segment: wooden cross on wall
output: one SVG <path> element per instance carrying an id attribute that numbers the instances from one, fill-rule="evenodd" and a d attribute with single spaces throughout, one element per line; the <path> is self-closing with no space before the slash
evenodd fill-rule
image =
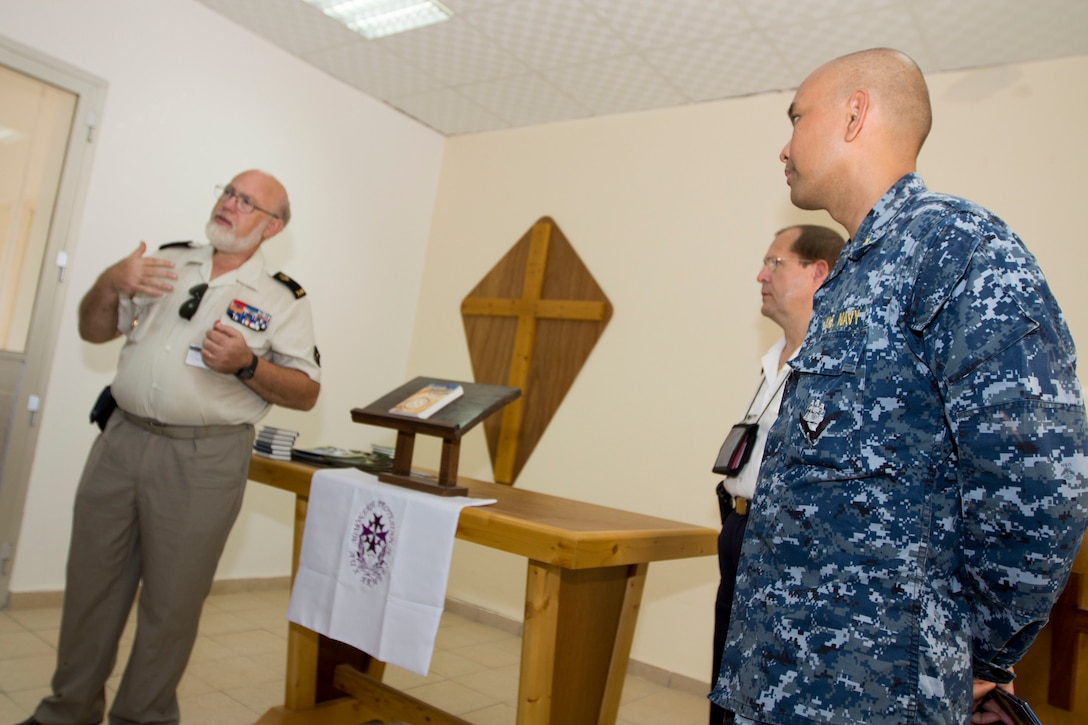
<path id="1" fill-rule="evenodd" d="M 475 379 L 482 383 L 521 388 L 522 396 L 504 408 L 501 417 L 485 421 L 484 426 L 496 481 L 512 485 L 612 316 L 612 305 L 553 220 L 543 216 L 465 298 L 461 308 Z"/>

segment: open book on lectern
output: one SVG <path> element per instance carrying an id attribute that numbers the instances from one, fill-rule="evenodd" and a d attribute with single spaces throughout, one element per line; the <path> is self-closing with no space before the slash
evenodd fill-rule
<path id="1" fill-rule="evenodd" d="M 465 390 L 461 385 L 454 383 L 431 382 L 406 398 L 390 409 L 390 413 L 424 419 L 429 417 L 463 395 Z"/>

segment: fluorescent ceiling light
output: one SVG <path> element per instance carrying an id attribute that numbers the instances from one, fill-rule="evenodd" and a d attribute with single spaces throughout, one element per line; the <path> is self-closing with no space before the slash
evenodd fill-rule
<path id="1" fill-rule="evenodd" d="M 453 13 L 436 0 L 303 0 L 353 30 L 370 39 L 386 36 L 447 20 Z"/>

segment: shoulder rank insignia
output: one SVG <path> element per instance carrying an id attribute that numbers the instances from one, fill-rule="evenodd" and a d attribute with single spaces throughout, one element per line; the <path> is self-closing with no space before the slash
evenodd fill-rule
<path id="1" fill-rule="evenodd" d="M 304 297 L 306 294 L 305 290 L 299 284 L 282 271 L 272 275 L 275 279 L 282 283 L 290 289 L 297 299 Z"/>
<path id="2" fill-rule="evenodd" d="M 163 249 L 180 247 L 191 248 L 194 246 L 193 242 L 189 240 L 184 241 L 177 241 L 165 243 L 159 246 L 159 250 Z"/>

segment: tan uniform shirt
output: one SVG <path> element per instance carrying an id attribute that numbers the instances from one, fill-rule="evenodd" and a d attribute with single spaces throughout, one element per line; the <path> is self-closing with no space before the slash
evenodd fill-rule
<path id="1" fill-rule="evenodd" d="M 303 372 L 316 381 L 321 380 L 309 301 L 270 274 L 260 249 L 238 269 L 210 280 L 213 248 L 206 246 L 160 248 L 154 256 L 174 260 L 178 276 L 173 291 L 157 299 L 140 295 L 120 302 L 118 328 L 126 337 L 112 391 L 120 407 L 131 414 L 175 425 L 220 425 L 258 422 L 272 406 L 233 375 L 216 372 L 201 365 L 198 348 L 215 321 L 242 333 L 251 350 L 264 360 Z M 192 320 L 179 316 L 179 308 L 191 297 L 190 288 L 203 282 L 209 285 Z"/>

